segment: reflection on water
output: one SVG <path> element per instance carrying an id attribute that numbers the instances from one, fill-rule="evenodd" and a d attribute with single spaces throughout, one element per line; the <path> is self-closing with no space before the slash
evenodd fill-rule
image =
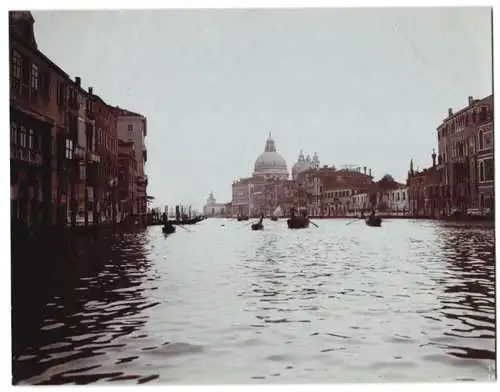
<path id="1" fill-rule="evenodd" d="M 361 224 L 346 225 L 343 220 L 319 221 L 320 229 L 287 230 L 284 221 L 265 222 L 265 231 L 253 232 L 239 222 L 210 220 L 165 238 L 160 227 L 152 227 L 145 231 L 102 238 L 97 245 L 93 239 L 81 239 L 65 247 L 59 242 L 39 244 L 35 255 L 22 248 L 22 259 L 13 260 L 13 379 L 15 383 L 48 384 L 108 382 L 221 383 L 263 382 L 267 383 L 486 380 L 494 376 L 495 341 L 494 230 L 480 227 L 463 228 L 422 221 L 387 221 L 382 228 L 370 228 Z"/>

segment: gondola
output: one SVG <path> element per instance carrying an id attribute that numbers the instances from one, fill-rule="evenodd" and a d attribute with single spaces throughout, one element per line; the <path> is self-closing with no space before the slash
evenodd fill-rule
<path id="1" fill-rule="evenodd" d="M 374 216 L 365 220 L 366 225 L 373 227 L 381 227 L 382 220 L 380 216 Z"/>
<path id="2" fill-rule="evenodd" d="M 264 227 L 262 223 L 260 222 L 258 222 L 251 225 L 251 230 L 255 230 L 253 231 L 259 230 L 263 230 L 263 226 Z"/>
<path id="3" fill-rule="evenodd" d="M 237 219 L 237 221 L 248 221 L 249 219 L 249 217 L 247 216 L 238 216 Z"/>
<path id="4" fill-rule="evenodd" d="M 173 226 L 169 221 L 169 224 L 164 225 L 162 228 L 162 232 L 165 234 L 170 234 L 175 233 L 176 229 L 175 226 Z"/>
<path id="5" fill-rule="evenodd" d="M 279 218 L 275 216 L 271 216 L 270 219 L 272 221 L 277 221 L 278 219 Z"/>
<path id="6" fill-rule="evenodd" d="M 310 222 L 308 218 L 303 216 L 293 216 L 287 220 L 287 224 L 289 229 L 295 229 L 308 228 Z"/>

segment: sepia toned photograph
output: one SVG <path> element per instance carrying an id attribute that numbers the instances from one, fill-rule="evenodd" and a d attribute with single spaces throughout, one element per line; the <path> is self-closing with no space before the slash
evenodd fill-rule
<path id="1" fill-rule="evenodd" d="M 496 306 L 493 51 L 493 13 L 491 7 L 374 7 L 208 8 L 56 10 L 8 10 L 10 160 L 10 385 L 251 385 L 482 382 L 496 382 Z"/>

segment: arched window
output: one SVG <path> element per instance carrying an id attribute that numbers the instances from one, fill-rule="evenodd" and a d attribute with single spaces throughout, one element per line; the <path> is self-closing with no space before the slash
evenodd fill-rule
<path id="1" fill-rule="evenodd" d="M 485 207 L 484 199 L 484 195 L 482 192 L 480 195 L 480 207 L 479 205 L 480 209 L 486 208 Z"/>

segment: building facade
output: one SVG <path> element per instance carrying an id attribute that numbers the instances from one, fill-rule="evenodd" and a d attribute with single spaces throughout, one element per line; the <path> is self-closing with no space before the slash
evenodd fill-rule
<path id="1" fill-rule="evenodd" d="M 210 193 L 208 199 L 207 197 L 206 203 L 203 208 L 203 215 L 207 217 L 223 217 L 227 215 L 229 211 L 228 208 L 232 208 L 226 203 L 217 203 L 212 191 Z"/>
<path id="2" fill-rule="evenodd" d="M 87 91 L 82 88 L 80 77 L 70 78 L 65 72 L 38 50 L 34 32 L 34 20 L 30 12 L 16 11 L 9 13 L 10 97 L 10 127 L 11 213 L 12 223 L 20 227 L 41 226 L 58 226 L 62 227 L 93 224 L 111 219 L 117 208 L 115 197 L 118 180 L 117 165 L 118 151 L 115 110 L 92 92 L 92 87 Z"/>
<path id="3" fill-rule="evenodd" d="M 491 213 L 494 206 L 494 155 L 493 132 L 493 96 L 490 95 L 482 99 L 475 99 L 470 96 L 466 107 L 453 114 L 453 109 L 448 109 L 448 115 L 437 129 L 438 145 L 437 165 L 439 169 L 443 171 L 443 184 L 449 197 L 448 213 L 458 210 L 466 213 L 469 210 L 479 210 L 486 214 Z"/>
<path id="4" fill-rule="evenodd" d="M 125 142 L 129 142 L 133 144 L 134 152 L 134 157 L 136 162 L 135 167 L 136 171 L 134 177 L 130 180 L 135 182 L 134 189 L 134 193 L 130 195 L 131 199 L 130 202 L 132 206 L 130 213 L 144 222 L 147 210 L 147 191 L 148 179 L 145 173 L 145 167 L 147 160 L 147 151 L 145 143 L 145 139 L 147 135 L 147 122 L 145 117 L 139 114 L 120 108 L 116 108 L 117 114 L 117 127 L 118 139 Z"/>

